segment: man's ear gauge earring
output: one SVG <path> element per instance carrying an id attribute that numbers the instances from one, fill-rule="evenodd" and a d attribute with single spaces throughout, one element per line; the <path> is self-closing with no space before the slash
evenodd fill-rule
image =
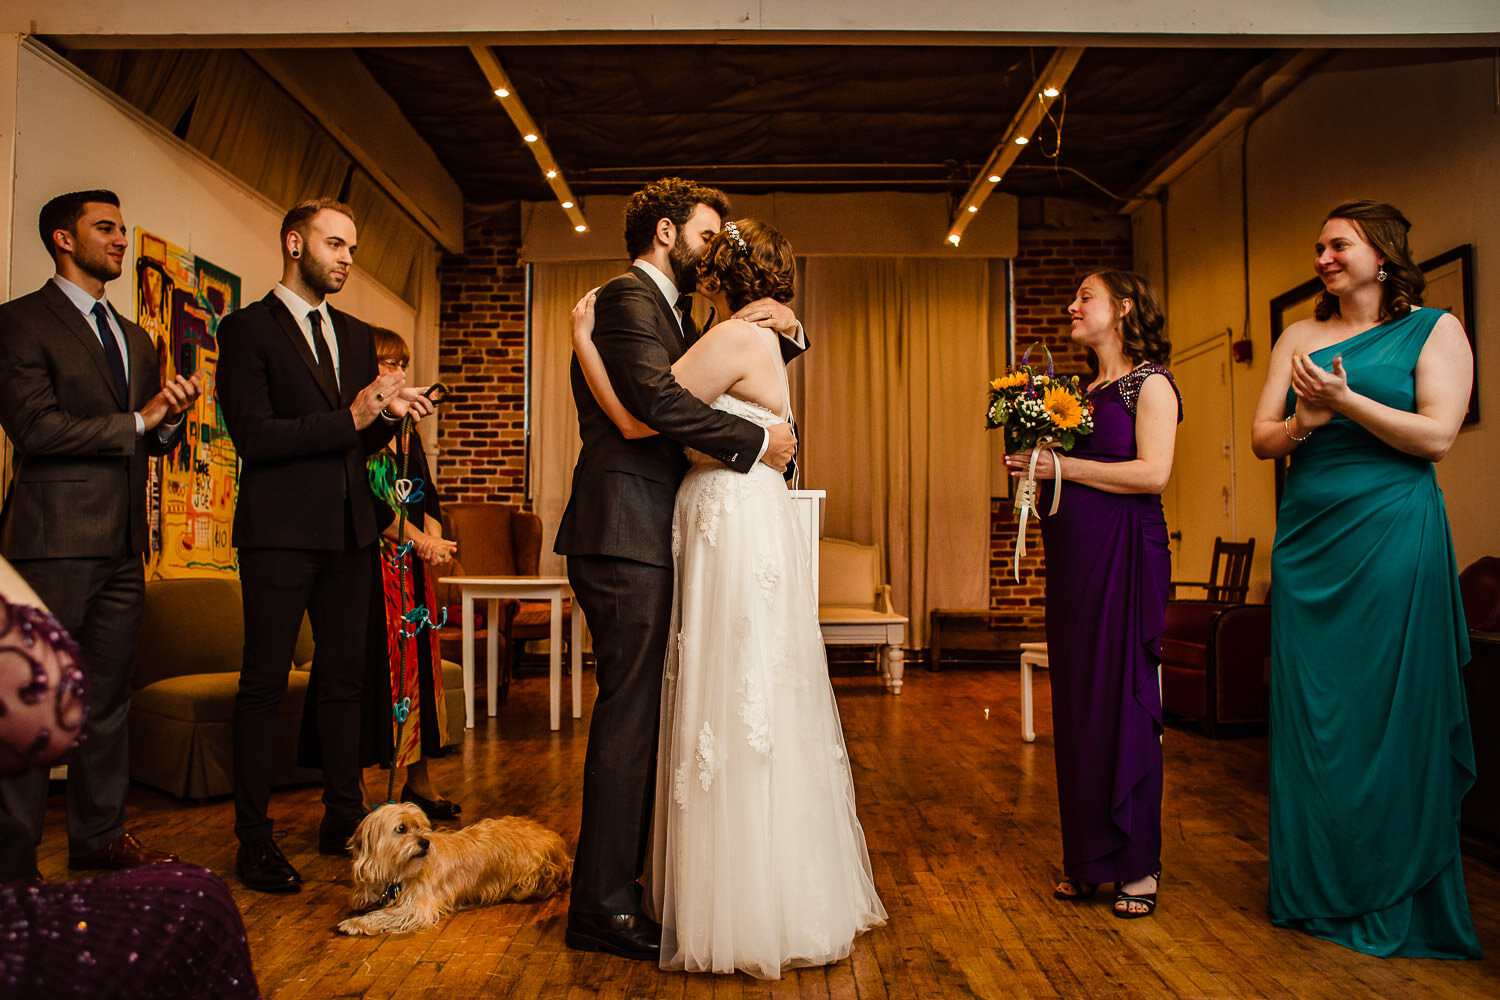
<path id="1" fill-rule="evenodd" d="M 300 258 L 300 250 L 291 250 L 290 253 L 291 258 L 296 259 Z"/>

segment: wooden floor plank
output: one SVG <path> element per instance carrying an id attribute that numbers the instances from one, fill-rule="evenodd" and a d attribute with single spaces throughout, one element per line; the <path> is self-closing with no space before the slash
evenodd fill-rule
<path id="1" fill-rule="evenodd" d="M 568 950 L 564 944 L 567 897 L 458 913 L 434 928 L 401 936 L 346 938 L 333 929 L 347 913 L 348 862 L 315 853 L 321 799 L 317 787 L 278 790 L 272 798 L 280 844 L 305 877 L 304 892 L 283 898 L 240 890 L 233 879 L 232 803 L 183 803 L 141 787 L 132 788 L 127 823 L 144 840 L 226 875 L 242 909 L 262 991 L 275 1000 L 507 996 L 589 1000 L 786 1000 L 927 1000 L 932 997 L 1356 1000 L 1397 997 L 1471 998 L 1500 996 L 1500 872 L 1478 859 L 1465 859 L 1472 912 L 1488 957 L 1476 962 L 1377 959 L 1269 924 L 1266 893 L 1267 755 L 1265 739 L 1210 741 L 1189 730 L 1170 729 L 1165 737 L 1164 873 L 1159 910 L 1150 920 L 1114 920 L 1107 885 L 1093 900 L 1071 904 L 1051 898 L 1060 855 L 1046 672 L 1037 674 L 1037 742 L 1020 742 L 1016 671 L 909 670 L 901 696 L 887 695 L 871 675 L 840 670 L 835 682 L 876 882 L 890 915 L 889 923 L 856 940 L 851 958 L 828 968 L 790 971 L 783 980 L 663 972 L 648 964 Z M 588 715 L 548 731 L 545 677 L 521 676 L 494 719 L 482 716 L 461 750 L 432 764 L 437 787 L 465 805 L 463 821 L 515 813 L 531 816 L 575 842 Z M 67 878 L 62 794 L 51 795 L 39 865 L 49 881 Z M 366 785 L 383 799 L 386 775 L 372 769 Z"/>

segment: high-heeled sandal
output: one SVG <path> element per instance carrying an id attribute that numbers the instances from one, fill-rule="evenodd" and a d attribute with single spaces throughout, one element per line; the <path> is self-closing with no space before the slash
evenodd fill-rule
<path id="1" fill-rule="evenodd" d="M 1120 887 L 1121 883 L 1116 883 L 1116 894 L 1113 904 L 1113 915 L 1120 919 L 1135 919 L 1151 916 L 1156 908 L 1162 873 L 1159 871 L 1152 876 L 1156 884 L 1156 889 L 1150 893 L 1142 893 L 1132 894 L 1124 892 Z M 1139 904 L 1145 907 L 1144 911 L 1131 909 L 1129 904 Z M 1122 903 L 1126 908 L 1122 909 Z"/>
<path id="2" fill-rule="evenodd" d="M 418 805 L 430 819 L 453 819 L 458 817 L 462 812 L 460 804 L 439 797 L 437 800 L 428 799 L 414 792 L 407 786 L 402 786 L 401 801 Z"/>
<path id="3" fill-rule="evenodd" d="M 1054 889 L 1054 898 L 1071 902 L 1086 900 L 1092 898 L 1099 888 L 1099 883 L 1087 883 L 1069 876 L 1066 876 L 1057 883 Z M 1070 891 L 1063 891 L 1064 886 L 1068 886 Z"/>

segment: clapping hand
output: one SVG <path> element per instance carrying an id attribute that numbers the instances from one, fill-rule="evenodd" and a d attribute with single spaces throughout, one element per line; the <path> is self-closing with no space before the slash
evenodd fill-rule
<path id="1" fill-rule="evenodd" d="M 413 528 L 410 532 L 414 550 L 419 557 L 426 562 L 434 564 L 441 564 L 449 561 L 457 547 L 457 542 L 444 539 Z"/>
<path id="2" fill-rule="evenodd" d="M 148 401 L 140 411 L 144 429 L 151 430 L 166 420 L 170 424 L 193 406 L 202 394 L 207 373 L 205 369 L 199 369 L 190 376 L 177 375 L 163 384 L 162 389 Z"/>
<path id="3" fill-rule="evenodd" d="M 1293 354 L 1291 369 L 1291 385 L 1298 398 L 1297 416 L 1299 425 L 1308 430 L 1327 423 L 1349 392 L 1347 373 L 1344 368 L 1341 355 L 1335 357 L 1329 369 L 1325 369 L 1312 362 L 1307 354 Z"/>

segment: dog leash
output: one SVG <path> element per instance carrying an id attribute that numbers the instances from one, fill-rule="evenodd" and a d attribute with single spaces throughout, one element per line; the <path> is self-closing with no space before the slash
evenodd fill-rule
<path id="1" fill-rule="evenodd" d="M 423 500 L 423 483 L 409 479 L 410 453 L 408 443 L 415 422 L 408 412 L 401 420 L 398 431 L 402 449 L 399 476 L 392 481 L 375 481 L 376 471 L 372 469 L 370 475 L 372 488 L 398 515 L 398 532 L 394 552 L 389 560 L 397 572 L 400 595 L 400 620 L 407 627 L 398 627 L 399 683 L 392 692 L 392 713 L 396 724 L 387 792 L 387 804 L 395 804 L 394 786 L 405 725 L 411 711 L 411 698 L 404 695 L 407 685 L 407 642 L 419 636 L 424 629 L 439 629 L 447 623 L 447 609 L 443 609 L 442 620 L 434 623 L 429 609 L 412 594 L 414 606 L 408 608 L 408 579 L 413 571 L 407 557 L 413 554 L 414 542 L 406 540 L 407 503 Z M 436 382 L 427 387 L 426 396 L 435 404 L 441 401 L 451 389 L 443 382 Z M 441 670 L 441 663 L 436 663 L 433 670 Z"/>

